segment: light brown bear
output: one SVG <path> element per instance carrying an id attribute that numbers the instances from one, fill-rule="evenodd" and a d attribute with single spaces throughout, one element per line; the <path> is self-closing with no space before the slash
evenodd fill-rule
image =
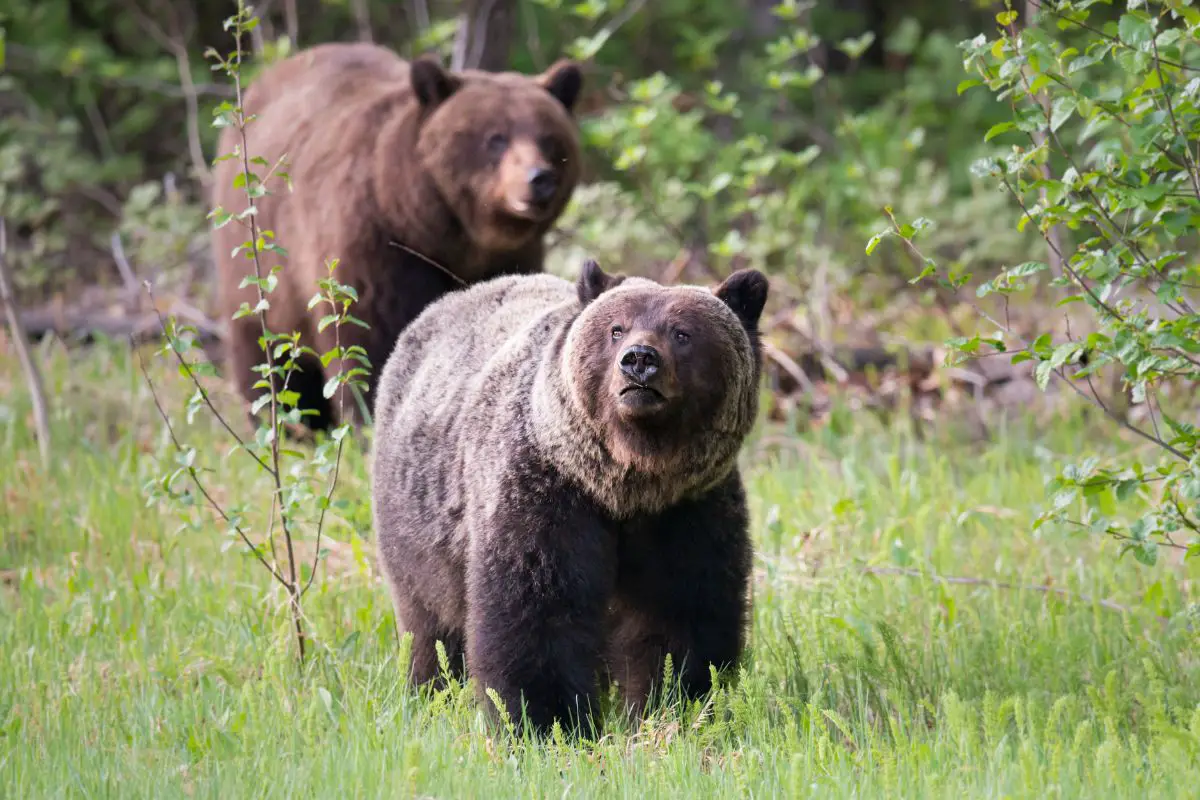
<path id="1" fill-rule="evenodd" d="M 722 669 L 736 663 L 743 650 L 752 554 L 746 500 L 737 464 L 739 449 L 756 419 L 760 370 L 759 321 L 769 288 L 765 276 L 753 270 L 737 271 L 714 289 L 691 286 L 666 287 L 645 279 L 608 275 L 589 260 L 576 284 L 553 276 L 502 277 L 453 294 L 432 305 L 403 333 L 380 378 L 373 457 L 373 512 L 380 567 L 390 588 L 400 630 L 413 633 L 411 677 L 419 683 L 437 676 L 436 640 L 444 642 L 453 665 L 499 693 L 513 719 L 525 717 L 542 731 L 557 718 L 571 728 L 595 709 L 599 677 L 616 678 L 631 709 L 641 710 L 670 653 L 687 696 L 710 688 L 710 663 Z"/>
<path id="2" fill-rule="evenodd" d="M 400 331 L 430 303 L 448 291 L 499 275 L 541 272 L 543 265 L 543 240 L 572 195 L 580 175 L 580 146 L 573 111 L 583 83 L 579 66 L 562 60 L 540 76 L 476 71 L 448 72 L 430 57 L 408 63 L 384 47 L 363 43 L 318 45 L 271 66 L 254 81 L 244 96 L 248 153 L 273 165 L 284 154 L 291 191 L 277 174 L 266 182 L 271 194 L 257 200 L 257 221 L 288 252 L 286 259 L 264 253 L 263 276 L 277 263 L 285 264 L 266 316 L 272 332 L 302 331 L 302 343 L 322 354 L 334 347 L 334 328 L 317 332 L 317 322 L 331 311 L 326 303 L 307 309 L 331 258 L 341 259 L 335 278 L 354 287 L 360 299 L 349 311 L 371 327 L 341 326 L 341 345 L 363 347 L 371 364 L 366 405 L 372 406 L 377 376 Z M 228 320 L 244 302 L 256 306 L 255 288 L 238 286 L 255 267 L 244 255 L 231 253 L 250 237 L 243 226 L 231 222 L 213 232 L 220 314 Z M 305 421 L 313 429 L 328 428 L 342 402 L 354 420 L 362 420 L 350 398 L 324 399 L 322 385 L 340 366 L 336 359 L 325 371 L 315 357 L 305 357 L 288 387 L 301 393 L 300 407 L 319 412 Z M 251 368 L 264 361 L 257 315 L 231 322 L 228 362 L 235 382 L 249 402 L 261 393 L 252 386 L 262 377 Z M 244 165 L 240 156 L 217 163 L 212 202 L 235 214 L 247 206 L 245 189 L 233 185 Z M 241 153 L 240 132 L 229 126 L 220 137 L 220 153 Z M 261 179 L 268 168 L 251 165 Z"/>

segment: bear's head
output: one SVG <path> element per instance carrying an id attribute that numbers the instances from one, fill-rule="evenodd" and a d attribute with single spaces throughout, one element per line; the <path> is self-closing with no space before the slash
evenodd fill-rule
<path id="1" fill-rule="evenodd" d="M 563 366 L 574 400 L 594 429 L 600 430 L 606 447 L 616 461 L 646 472 L 690 468 L 679 460 L 703 451 L 728 457 L 752 428 L 757 411 L 760 368 L 758 323 L 768 295 L 768 280 L 755 269 L 735 272 L 714 289 L 692 286 L 663 286 L 648 280 L 605 274 L 594 261 L 586 262 L 576 288 L 582 308 L 564 342 Z M 698 474 L 713 465 L 694 464 Z"/>
<path id="2" fill-rule="evenodd" d="M 421 109 L 416 149 L 422 166 L 473 242 L 482 249 L 496 253 L 517 249 L 545 231 L 563 211 L 579 180 L 581 154 L 578 130 L 573 111 L 582 87 L 582 72 L 577 64 L 562 59 L 538 77 L 511 72 L 447 71 L 431 56 L 413 60 L 410 71 L 411 86 Z"/>

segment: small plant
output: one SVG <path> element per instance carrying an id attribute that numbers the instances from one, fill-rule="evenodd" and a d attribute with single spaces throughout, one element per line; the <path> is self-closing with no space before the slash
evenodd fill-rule
<path id="1" fill-rule="evenodd" d="M 339 395 L 339 419 L 345 420 L 343 385 L 363 390 L 368 363 L 361 347 L 343 347 L 339 333 L 343 324 L 366 325 L 349 313 L 358 298 L 354 288 L 336 281 L 337 258 L 327 262 L 328 277 L 321 279 L 308 308 L 324 304 L 331 310 L 320 320 L 320 330 L 335 326 L 335 347 L 321 354 L 302 344 L 298 332 L 273 332 L 266 323 L 271 294 L 277 289 L 281 266 L 264 273 L 262 254 L 272 252 L 287 257 L 271 231 L 258 227 L 255 202 L 269 193 L 265 184 L 271 176 L 287 179 L 282 158 L 274 164 L 250 153 L 246 130 L 254 119 L 243 112 L 243 39 L 259 22 L 242 1 L 236 14 L 225 22 L 235 41 L 235 50 L 226 57 L 210 49 L 207 54 L 234 83 L 235 100 L 216 107 L 214 125 L 235 127 L 240 140 L 232 153 L 221 154 L 217 160 L 237 159 L 240 166 L 234 186 L 244 189 L 247 205 L 240 212 L 216 207 L 209 216 L 217 227 L 236 223 L 246 229 L 249 238 L 237 248 L 255 268 L 240 285 L 255 287 L 257 301 L 253 307 L 244 302 L 232 318 L 256 316 L 262 328 L 263 361 L 254 368 L 262 376 L 254 386 L 264 392 L 250 407 L 257 424 L 253 440 L 244 440 L 215 406 L 201 379 L 217 377 L 212 364 L 188 356 L 198 348 L 195 329 L 170 318 L 161 319 L 165 342 L 159 353 L 175 357 L 182 375 L 195 386 L 185 411 L 188 426 L 202 413 L 210 414 L 233 441 L 233 451 L 243 451 L 268 482 L 270 499 L 264 530 L 255 538 L 248 508 L 222 506 L 203 485 L 196 448 L 187 446 L 156 393 L 154 398 L 176 451 L 176 468 L 147 485 L 150 503 L 169 498 L 191 508 L 197 502 L 183 483 L 190 479 L 205 503 L 226 525 L 230 546 L 240 543 L 286 592 L 293 623 L 299 661 L 305 658 L 307 637 L 301 603 L 316 575 L 326 515 L 333 503 L 345 442 L 351 431 L 350 423 L 342 422 L 308 454 L 283 446 L 288 430 L 300 428 L 304 411 L 298 408 L 299 394 L 288 387 L 302 354 L 316 356 L 326 368 L 336 358 L 341 366 L 322 389 L 326 399 Z M 295 545 L 304 530 L 314 537 L 314 555 L 306 578 Z M 266 169 L 261 177 L 254 168 Z"/>
<path id="2" fill-rule="evenodd" d="M 1007 148 L 975 164 L 975 174 L 995 181 L 1013 201 L 1016 228 L 1034 230 L 1043 240 L 1047 258 L 1004 268 L 977 286 L 977 297 L 1000 296 L 1004 309 L 1044 276 L 1061 297 L 1056 304 L 1072 314 L 1063 331 L 1041 330 L 1032 338 L 1018 334 L 1001 314 L 981 312 L 990 331 L 948 342 L 958 358 L 1005 353 L 1016 363 L 1032 360 L 1038 386 L 1057 378 L 1125 430 L 1154 445 L 1158 456 L 1152 463 L 1103 464 L 1097 457 L 1065 466 L 1049 484 L 1053 506 L 1037 522 L 1054 520 L 1117 539 L 1141 564 L 1154 565 L 1161 546 L 1200 553 L 1200 427 L 1186 418 L 1195 412 L 1191 394 L 1179 396 L 1200 378 L 1200 315 L 1189 293 L 1200 287 L 1195 231 L 1200 212 L 1200 67 L 1193 65 L 1200 50 L 1200 11 L 1190 0 L 1130 1 L 1116 18 L 1103 18 L 1107 1 L 1035 2 L 1036 16 L 1022 25 L 1011 7 L 997 15 L 998 31 L 963 43 L 965 68 L 976 76 L 960 83 L 959 93 L 982 84 L 1011 107 L 1011 118 L 991 127 L 984 139 L 1010 142 Z M 932 224 L 926 219 L 901 224 L 892 216 L 890 226 L 871 240 L 869 254 L 884 237 L 899 237 L 920 261 L 923 273 L 956 290 L 969 282 L 969 273 L 944 273 L 914 243 Z M 1147 417 L 1137 425 L 1098 390 L 1099 373 L 1113 370 Z M 1136 499 L 1141 503 L 1133 513 L 1120 513 Z"/>

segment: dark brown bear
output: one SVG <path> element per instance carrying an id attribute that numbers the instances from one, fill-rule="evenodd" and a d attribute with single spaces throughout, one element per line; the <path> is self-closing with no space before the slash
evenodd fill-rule
<path id="1" fill-rule="evenodd" d="M 513 718 L 520 720 L 522 695 L 528 720 L 543 731 L 555 719 L 572 728 L 595 709 L 599 678 L 617 679 L 633 712 L 641 711 L 669 652 L 688 697 L 710 689 L 710 663 L 722 669 L 736 663 L 743 650 L 751 559 L 747 506 L 736 457 L 756 418 L 760 364 L 758 323 L 767 295 L 767 280 L 758 271 L 738 271 L 713 290 L 694 286 L 666 287 L 645 279 L 607 275 L 590 260 L 576 285 L 550 275 L 499 278 L 447 296 L 430 307 L 401 336 L 382 373 L 377 409 L 372 491 L 380 567 L 390 587 L 400 630 L 413 633 L 412 679 L 424 683 L 438 674 L 435 640 L 442 640 L 455 666 L 499 693 Z"/>
<path id="2" fill-rule="evenodd" d="M 582 84 L 579 67 L 563 60 L 540 76 L 472 71 L 452 74 L 425 57 L 409 64 L 382 46 L 357 43 L 319 45 L 268 68 L 246 92 L 248 153 L 272 164 L 286 154 L 291 191 L 278 175 L 266 182 L 272 194 L 258 200 L 257 222 L 288 252 L 286 259 L 265 253 L 262 272 L 284 262 L 277 289 L 269 297 L 268 325 L 273 332 L 302 331 L 303 343 L 323 354 L 334 347 L 334 327 L 318 333 L 317 322 L 331 310 L 325 303 L 307 308 L 330 259 L 340 258 L 337 279 L 356 288 L 360 300 L 349 310 L 371 328 L 342 325 L 341 345 L 362 345 L 371 363 L 371 389 L 400 331 L 431 302 L 448 291 L 501 274 L 541 272 L 544 236 L 564 209 L 579 179 L 580 155 L 577 126 L 572 112 Z M 221 313 L 227 320 L 244 302 L 256 306 L 255 288 L 238 286 L 255 267 L 243 254 L 230 254 L 249 237 L 245 227 L 231 222 L 213 233 Z M 229 360 L 234 379 L 248 401 L 256 397 L 254 365 L 264 361 L 257 315 L 231 322 Z M 323 398 L 324 373 L 316 358 L 306 358 L 289 386 L 301 393 L 301 406 L 320 412 L 306 424 L 327 429 L 342 401 Z M 217 163 L 213 202 L 231 213 L 246 208 L 245 189 L 233 186 L 242 163 L 240 156 Z M 220 153 L 242 152 L 238 131 L 227 127 L 220 140 Z M 345 407 L 358 421 L 357 406 L 348 394 Z M 268 168 L 251 165 L 261 178 Z M 373 390 L 364 399 L 372 406 Z"/>

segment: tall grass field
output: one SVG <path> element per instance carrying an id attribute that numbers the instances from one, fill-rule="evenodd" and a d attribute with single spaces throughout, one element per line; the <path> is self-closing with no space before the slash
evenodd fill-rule
<path id="1" fill-rule="evenodd" d="M 81 350 L 43 343 L 39 355 L 52 404 L 52 466 L 41 467 L 27 394 L 15 354 L 0 351 L 0 798 L 504 798 L 618 797 L 1180 798 L 1200 795 L 1200 672 L 1196 618 L 1189 613 L 1196 563 L 1164 553 L 1153 568 L 1119 556 L 1119 543 L 1032 521 L 1048 499 L 1043 483 L 1063 460 L 1132 448 L 1110 427 L 1072 412 L 1045 426 L 1018 419 L 994 425 L 988 440 L 964 436 L 948 421 L 922 437 L 862 414 L 801 436 L 763 423 L 744 451 L 756 546 L 752 643 L 737 680 L 691 705 L 667 698 L 636 726 L 610 714 L 600 741 L 524 740 L 491 723 L 467 686 L 418 691 L 406 687 L 390 602 L 373 565 L 367 459 L 356 445 L 348 454 L 316 579 L 303 604 L 311 640 L 306 665 L 299 669 L 285 595 L 201 503 L 191 508 L 148 502 L 145 485 L 173 467 L 173 450 L 129 346 L 117 341 Z M 208 487 L 221 502 L 265 514 L 267 484 L 208 417 L 186 425 L 184 406 L 190 388 L 167 359 L 147 352 L 148 371 L 183 437 L 198 449 Z M 222 388 L 216 398 L 231 420 L 242 420 L 236 398 Z M 310 535 L 297 544 L 307 564 L 317 552 Z"/>

